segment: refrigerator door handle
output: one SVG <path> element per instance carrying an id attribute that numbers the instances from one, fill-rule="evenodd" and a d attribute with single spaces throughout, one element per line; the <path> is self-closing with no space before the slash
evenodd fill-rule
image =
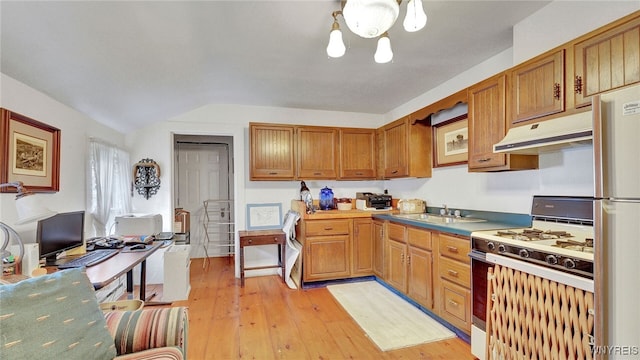
<path id="1" fill-rule="evenodd" d="M 603 120 L 600 95 L 594 95 L 592 99 L 593 136 L 594 173 L 594 182 L 595 198 L 602 198 L 604 193 L 603 188 L 603 165 L 605 165 L 603 162 L 603 133 L 602 118 Z"/>

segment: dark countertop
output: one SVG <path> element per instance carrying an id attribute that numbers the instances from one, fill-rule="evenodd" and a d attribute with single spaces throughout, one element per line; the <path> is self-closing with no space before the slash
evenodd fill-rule
<path id="1" fill-rule="evenodd" d="M 378 219 L 391 221 L 428 229 L 440 231 L 469 237 L 472 232 L 477 231 L 514 228 L 531 227 L 531 216 L 525 214 L 505 213 L 469 210 L 462 210 L 462 216 L 468 216 L 488 220 L 481 222 L 441 223 L 443 224 L 433 223 L 429 223 L 422 221 L 398 217 L 390 214 L 373 214 L 372 217 Z"/>

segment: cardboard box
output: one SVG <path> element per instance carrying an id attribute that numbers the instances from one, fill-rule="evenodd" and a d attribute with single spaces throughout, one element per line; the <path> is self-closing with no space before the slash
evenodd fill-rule
<path id="1" fill-rule="evenodd" d="M 176 208 L 175 211 L 173 231 L 175 233 L 186 233 L 190 232 L 190 213 L 182 208 Z"/>

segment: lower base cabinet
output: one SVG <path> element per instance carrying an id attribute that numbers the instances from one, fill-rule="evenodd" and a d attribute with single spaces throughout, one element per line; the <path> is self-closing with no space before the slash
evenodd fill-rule
<path id="1" fill-rule="evenodd" d="M 374 253 L 375 249 L 373 220 L 369 218 L 349 218 L 340 219 L 302 220 L 297 236 L 303 246 L 303 281 L 308 282 L 341 279 L 355 277 L 370 276 L 374 274 Z"/>
<path id="2" fill-rule="evenodd" d="M 385 222 L 385 266 L 383 278 L 385 282 L 465 333 L 470 334 L 471 324 L 470 260 L 468 256 L 470 249 L 470 240 L 464 237 L 391 222 Z"/>
<path id="3" fill-rule="evenodd" d="M 431 249 L 431 232 L 424 230 L 393 223 L 387 223 L 386 251 L 385 256 L 386 260 L 385 275 L 384 279 L 387 283 L 408 296 L 428 309 L 433 310 L 433 259 Z"/>

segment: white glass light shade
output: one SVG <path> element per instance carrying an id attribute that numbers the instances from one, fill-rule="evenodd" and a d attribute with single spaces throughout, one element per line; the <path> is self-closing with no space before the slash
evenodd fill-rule
<path id="1" fill-rule="evenodd" d="M 329 57 L 337 58 L 343 56 L 345 53 L 346 49 L 345 45 L 343 41 L 342 34 L 341 30 L 338 28 L 331 31 L 328 45 L 326 50 Z"/>
<path id="2" fill-rule="evenodd" d="M 356 34 L 364 38 L 372 38 L 377 37 L 384 33 L 393 26 L 399 14 L 399 6 L 397 0 L 347 0 L 342 11 L 345 21 L 350 30 Z"/>
<path id="3" fill-rule="evenodd" d="M 385 32 L 385 34 L 379 38 L 376 51 L 374 57 L 375 63 L 386 63 L 390 62 L 393 58 L 393 53 L 391 47 L 390 40 Z"/>
<path id="4" fill-rule="evenodd" d="M 413 32 L 421 30 L 425 26 L 427 21 L 427 17 L 423 7 L 422 0 L 410 0 L 407 5 L 407 12 L 403 23 L 404 29 L 408 32 Z"/>
<path id="5" fill-rule="evenodd" d="M 29 195 L 28 196 L 24 196 L 16 200 L 16 207 L 18 216 L 18 220 L 16 222 L 18 225 L 36 221 L 47 218 L 56 214 L 57 213 L 41 205 L 38 200 L 37 196 Z"/>

